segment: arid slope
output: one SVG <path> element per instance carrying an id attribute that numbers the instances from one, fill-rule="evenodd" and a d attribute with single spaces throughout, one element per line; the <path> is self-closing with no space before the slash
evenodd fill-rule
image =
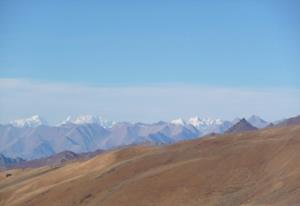
<path id="1" fill-rule="evenodd" d="M 272 128 L 250 132 L 239 133 L 216 136 L 185 142 L 165 147 L 153 147 L 139 146 L 101 154 L 87 161 L 73 162 L 61 167 L 45 167 L 32 169 L 16 170 L 7 171 L 0 173 L 0 205 L 23 205 L 34 206 L 61 205 L 66 206 L 70 205 L 113 206 L 175 206 L 226 205 L 230 206 L 239 205 L 300 205 L 300 125 L 286 127 Z M 12 176 L 6 177 L 9 172 Z"/>

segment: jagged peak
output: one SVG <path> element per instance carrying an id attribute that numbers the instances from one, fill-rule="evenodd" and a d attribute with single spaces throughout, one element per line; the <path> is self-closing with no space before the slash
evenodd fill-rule
<path id="1" fill-rule="evenodd" d="M 36 127 L 42 125 L 48 125 L 47 121 L 40 116 L 38 115 L 34 115 L 32 116 L 27 118 L 19 119 L 14 120 L 9 123 L 10 124 L 16 127 L 21 127 L 19 128 L 26 127 Z"/>
<path id="2" fill-rule="evenodd" d="M 68 124 L 66 123 L 79 124 L 77 125 L 84 124 L 98 124 L 105 128 L 109 128 L 116 124 L 116 122 L 104 119 L 100 116 L 87 114 L 88 115 L 84 115 L 74 116 L 76 117 L 69 116 L 62 122 L 58 125 Z"/>

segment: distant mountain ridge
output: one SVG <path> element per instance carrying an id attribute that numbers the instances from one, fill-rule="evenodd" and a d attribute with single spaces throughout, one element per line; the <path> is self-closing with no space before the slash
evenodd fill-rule
<path id="1" fill-rule="evenodd" d="M 83 115 L 76 117 L 68 117 L 66 120 L 55 126 L 48 125 L 46 121 L 36 114 L 35 116 L 29 118 L 16 120 L 6 125 L 0 125 L 0 153 L 12 158 L 20 157 L 29 160 L 50 156 L 68 150 L 77 153 L 84 153 L 94 151 L 99 149 L 106 150 L 128 145 L 141 144 L 152 144 L 156 145 L 163 144 L 169 144 L 184 140 L 188 140 L 204 136 L 208 134 L 222 134 L 234 125 L 234 122 L 218 119 L 193 117 L 186 120 L 181 118 L 167 122 L 162 121 L 154 123 L 141 123 L 117 122 L 106 120 L 99 116 L 87 115 Z M 265 124 L 266 121 L 257 116 L 253 116 L 247 119 L 252 124 Z"/>
<path id="2" fill-rule="evenodd" d="M 22 128 L 25 127 L 35 127 L 43 125 L 48 125 L 47 121 L 43 119 L 43 118 L 38 115 L 33 115 L 33 116 L 28 118 L 22 119 L 12 120 L 14 121 L 9 122 L 9 124 L 13 125 L 13 126 Z"/>
<path id="3" fill-rule="evenodd" d="M 236 133 L 241 132 L 252 131 L 257 130 L 257 128 L 253 126 L 244 118 L 242 119 L 226 131 L 226 133 Z"/>
<path id="4" fill-rule="evenodd" d="M 113 126 L 116 122 L 103 119 L 101 116 L 85 115 L 81 115 L 76 117 L 68 116 L 67 119 L 60 123 L 59 125 L 68 124 L 68 123 L 77 124 L 98 124 L 105 128 L 109 128 Z"/>
<path id="5" fill-rule="evenodd" d="M 253 115 L 246 119 L 247 121 L 248 122 L 253 126 L 257 128 L 263 128 L 269 125 L 270 123 L 264 120 L 258 116 L 257 115 Z"/>
<path id="6" fill-rule="evenodd" d="M 279 122 L 276 126 L 287 126 L 291 125 L 300 124 L 300 115 L 296 116 L 291 118 L 285 119 Z"/>
<path id="7" fill-rule="evenodd" d="M 198 130 L 191 126 L 182 126 L 164 122 L 153 124 L 147 124 L 137 123 L 133 124 L 124 122 L 122 123 L 116 123 L 112 128 L 105 128 L 98 124 L 77 124 L 69 123 L 58 126 L 52 126 L 42 125 L 35 127 L 26 127 L 22 128 L 11 125 L 0 125 L 0 153 L 10 157 L 21 157 L 29 160 L 49 156 L 67 150 L 77 153 L 91 152 L 100 149 L 105 150 L 127 145 L 138 144 L 169 144 L 179 141 L 192 139 L 201 136 L 201 134 Z"/>
<path id="8" fill-rule="evenodd" d="M 0 155 L 0 169 L 6 169 L 27 168 L 36 168 L 46 166 L 61 166 L 64 164 L 77 160 L 86 160 L 91 158 L 104 152 L 103 150 L 96 150 L 96 151 L 84 153 L 76 153 L 69 151 L 65 151 L 46 157 L 27 161 L 23 159 L 19 158 L 13 158 L 7 157 L 1 154 Z"/>
<path id="9" fill-rule="evenodd" d="M 97 150 L 93 152 L 83 153 L 79 153 L 79 154 L 69 151 L 65 151 L 52 155 L 51 156 L 27 161 L 16 162 L 10 165 L 9 164 L 9 168 L 35 168 L 45 166 L 61 166 L 61 165 L 72 161 L 79 160 L 85 160 L 93 157 L 99 154 L 105 152 L 102 150 Z"/>
<path id="10" fill-rule="evenodd" d="M 191 125 L 201 132 L 202 135 L 205 135 L 211 133 L 222 133 L 232 126 L 233 124 L 229 121 L 224 120 L 220 119 L 206 118 L 202 118 L 195 116 L 197 117 L 192 117 L 187 120 L 187 121 L 182 118 L 175 119 L 170 122 L 173 124 L 175 124 L 184 126 Z"/>
<path id="11" fill-rule="evenodd" d="M 198 129 L 202 130 L 201 132 L 208 133 L 212 131 L 206 132 L 202 131 L 207 129 L 210 131 L 212 126 L 215 130 L 217 126 L 226 125 L 225 127 L 230 127 L 242 119 L 237 118 L 232 121 L 224 120 L 217 118 L 201 118 L 196 116 L 190 118 L 186 120 L 182 118 L 175 119 L 170 121 L 171 124 L 184 125 L 188 125 L 188 124 L 192 125 Z M 91 124 L 98 124 L 105 128 L 111 128 L 115 124 L 120 122 L 113 121 L 105 119 L 98 115 L 81 115 L 77 116 L 69 116 L 63 121 L 54 126 L 61 126 L 65 124 L 74 124 L 78 125 Z M 38 115 L 34 115 L 31 117 L 22 119 L 18 119 L 8 122 L 15 127 L 37 127 L 42 125 L 46 125 L 51 126 L 45 119 Z M 253 115 L 246 119 L 249 123 L 258 128 L 262 128 L 267 126 L 271 122 L 268 122 L 256 115 Z"/>
<path id="12" fill-rule="evenodd" d="M 21 158 L 14 158 L 6 157 L 5 155 L 1 154 L 0 155 L 0 169 L 5 169 L 10 167 L 14 165 L 20 164 L 21 163 L 26 161 Z"/>

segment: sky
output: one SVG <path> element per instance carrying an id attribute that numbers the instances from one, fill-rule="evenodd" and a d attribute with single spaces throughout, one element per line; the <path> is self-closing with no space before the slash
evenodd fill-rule
<path id="1" fill-rule="evenodd" d="M 101 115 L 114 120 L 142 121 L 149 122 L 197 115 L 201 117 L 219 117 L 225 119 L 248 115 L 255 113 L 269 120 L 274 120 L 300 114 L 300 0 L 260 0 L 246 1 L 242 0 L 182 1 L 62 1 L 50 0 L 41 1 L 1 0 L 0 8 L 0 123 L 39 113 L 53 123 L 64 119 L 67 115 L 90 114 Z"/>

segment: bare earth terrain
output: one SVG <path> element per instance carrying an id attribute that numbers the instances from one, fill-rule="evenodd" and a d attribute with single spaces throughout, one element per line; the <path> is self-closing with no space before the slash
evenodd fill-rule
<path id="1" fill-rule="evenodd" d="M 0 172 L 0 206 L 46 206 L 51 205 L 60 206 L 79 205 L 102 206 L 183 206 L 216 205 L 232 206 L 239 205 L 247 206 L 254 205 L 286 205 L 293 206 L 300 205 L 300 125 L 290 126 L 216 136 L 184 142 L 169 146 L 161 147 L 138 146 L 105 153 L 85 161 L 77 161 L 58 167 L 45 167 L 29 169 L 19 169 Z M 7 177 L 7 173 L 12 175 Z"/>

